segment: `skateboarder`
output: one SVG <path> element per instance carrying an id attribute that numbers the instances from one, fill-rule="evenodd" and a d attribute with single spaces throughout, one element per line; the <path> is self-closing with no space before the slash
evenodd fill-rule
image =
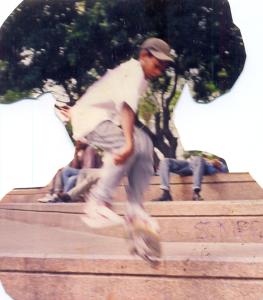
<path id="1" fill-rule="evenodd" d="M 143 194 L 153 173 L 153 161 L 152 157 L 153 147 L 150 138 L 140 129 L 135 127 L 134 123 L 139 99 L 147 89 L 149 80 L 159 77 L 173 60 L 170 54 L 170 46 L 162 40 L 157 38 L 148 38 L 141 46 L 138 60 L 132 59 L 107 72 L 101 79 L 91 86 L 71 110 L 71 116 L 74 138 L 103 149 L 106 156 L 101 177 L 94 189 L 90 192 L 86 205 L 83 220 L 88 226 L 95 228 L 106 227 L 123 222 L 123 218 L 119 217 L 112 209 L 112 194 L 122 178 L 127 174 L 127 193 L 130 205 L 128 219 L 130 223 L 150 224 L 152 231 L 154 226 L 143 208 L 142 202 Z"/>

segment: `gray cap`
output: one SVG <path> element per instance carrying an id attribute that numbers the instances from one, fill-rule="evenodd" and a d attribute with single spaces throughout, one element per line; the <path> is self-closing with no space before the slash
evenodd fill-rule
<path id="1" fill-rule="evenodd" d="M 155 57 L 159 60 L 173 62 L 173 59 L 170 52 L 171 52 L 171 48 L 170 47 L 167 43 L 160 39 L 156 38 L 149 38 L 145 40 L 141 46 L 141 49 L 146 49 Z"/>

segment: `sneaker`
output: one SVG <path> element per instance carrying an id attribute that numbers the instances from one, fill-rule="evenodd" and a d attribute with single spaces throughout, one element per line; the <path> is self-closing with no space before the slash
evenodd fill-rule
<path id="1" fill-rule="evenodd" d="M 160 230 L 159 224 L 158 224 L 156 220 L 151 217 L 143 208 L 142 206 L 138 205 L 128 204 L 125 217 L 127 223 L 130 224 L 136 223 L 137 224 L 143 224 L 147 227 L 151 228 L 151 230 L 157 234 L 159 234 Z"/>
<path id="2" fill-rule="evenodd" d="M 162 195 L 158 198 L 151 200 L 155 202 L 160 201 L 172 201 L 172 197 L 169 191 L 167 190 L 163 190 L 163 191 Z"/>
<path id="3" fill-rule="evenodd" d="M 103 203 L 98 203 L 94 198 L 90 198 L 84 209 L 85 215 L 81 217 L 82 221 L 87 225 L 92 228 L 96 229 L 114 226 L 122 224 L 124 224 L 124 219 L 115 213 L 111 208 L 107 207 L 107 205 Z"/>
<path id="4" fill-rule="evenodd" d="M 192 200 L 197 201 L 199 201 L 204 200 L 200 194 L 200 189 L 198 189 L 196 188 L 193 192 Z"/>
<path id="5" fill-rule="evenodd" d="M 161 256 L 160 231 L 158 223 L 152 218 L 139 206 L 135 207 L 130 207 L 130 210 L 127 210 L 126 221 L 128 237 L 130 244 L 130 251 L 132 254 L 136 254 L 151 263 L 158 263 Z"/>
<path id="6" fill-rule="evenodd" d="M 69 194 L 67 193 L 62 193 L 58 195 L 59 199 L 63 202 L 73 202 Z"/>
<path id="7" fill-rule="evenodd" d="M 38 202 L 45 203 L 51 202 L 53 200 L 58 196 L 54 194 L 52 195 L 48 193 L 49 194 L 47 194 L 43 197 L 37 200 Z"/>
<path id="8" fill-rule="evenodd" d="M 60 195 L 55 194 L 52 199 L 51 199 L 46 203 L 60 203 L 64 201 L 58 196 Z"/>

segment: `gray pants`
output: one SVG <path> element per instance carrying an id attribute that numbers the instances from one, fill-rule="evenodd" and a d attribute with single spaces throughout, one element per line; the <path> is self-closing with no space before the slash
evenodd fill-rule
<path id="1" fill-rule="evenodd" d="M 115 165 L 113 161 L 113 154 L 125 145 L 125 141 L 122 129 L 110 121 L 105 121 L 100 124 L 89 134 L 86 137 L 88 144 L 102 148 L 108 155 L 104 162 L 104 163 L 100 179 L 95 187 L 92 191 L 92 195 L 98 200 L 111 203 L 113 193 L 123 177 L 127 175 L 128 182 L 126 190 L 129 201 L 133 203 L 142 203 L 144 192 L 148 186 L 150 179 L 153 174 L 153 146 L 150 139 L 141 129 L 135 128 L 134 131 L 134 152 L 122 165 Z"/>

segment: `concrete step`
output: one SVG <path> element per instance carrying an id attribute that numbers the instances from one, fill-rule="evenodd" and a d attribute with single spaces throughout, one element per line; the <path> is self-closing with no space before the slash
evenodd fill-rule
<path id="1" fill-rule="evenodd" d="M 263 199 L 263 190 L 248 173 L 228 173 L 226 174 L 216 174 L 212 176 L 204 176 L 202 183 L 202 196 L 207 200 L 248 200 Z M 192 200 L 192 184 L 193 180 L 192 176 L 181 177 L 177 175 L 170 175 L 170 189 L 174 200 Z M 145 200 L 151 200 L 157 197 L 161 194 L 160 185 L 160 176 L 155 176 L 151 178 L 151 183 L 145 194 Z M 126 199 L 126 195 L 123 188 L 120 186 L 116 194 L 116 199 Z"/>
<path id="2" fill-rule="evenodd" d="M 224 182 L 211 182 L 207 183 L 202 183 L 202 197 L 206 200 L 254 200 L 263 198 L 263 190 L 259 187 L 255 186 L 255 182 L 244 182 L 240 183 Z M 192 200 L 192 183 L 186 183 L 182 184 L 170 184 L 170 192 L 174 201 L 180 200 Z M 150 201 L 157 198 L 157 197 L 161 196 L 162 192 L 158 184 L 152 184 L 146 191 L 144 197 L 145 201 Z M 114 200 L 127 200 L 125 189 L 123 186 L 118 187 L 114 196 Z"/>
<path id="3" fill-rule="evenodd" d="M 125 240 L 116 238 L 103 237 L 90 234 L 49 227 L 41 225 L 34 225 L 0 219 L 0 234 L 1 238 L 0 251 L 0 279 L 3 283 L 6 290 L 15 300 L 88 300 L 121 300 L 125 299 L 132 300 L 182 300 L 193 299 L 200 300 L 223 299 L 232 300 L 241 299 L 257 300 L 262 299 L 263 291 L 263 244 L 217 243 L 162 243 L 163 249 L 163 260 L 158 268 L 152 268 L 139 258 L 130 255 Z"/>
<path id="4" fill-rule="evenodd" d="M 175 202 L 160 203 L 146 202 L 145 205 L 147 211 L 156 218 L 160 225 L 161 229 L 161 237 L 163 241 L 186 242 L 248 242 L 261 243 L 263 240 L 263 200 L 248 200 L 246 201 L 214 201 L 192 202 L 179 201 Z M 0 217 L 6 219 L 25 222 L 33 224 L 43 224 L 49 226 L 54 226 L 84 232 L 94 232 L 103 236 L 122 237 L 126 234 L 121 226 L 93 231 L 86 226 L 81 220 L 84 204 L 42 204 L 0 204 Z M 121 203 L 116 203 L 115 208 L 117 213 L 123 215 L 125 209 L 125 205 Z"/>
<path id="5" fill-rule="evenodd" d="M 205 176 L 203 180 L 202 189 L 202 196 L 208 200 L 248 200 L 263 199 L 263 190 L 248 173 L 230 173 L 226 174 L 216 174 L 212 176 Z M 2 200 L 3 203 L 16 203 L 35 202 L 49 191 L 47 186 L 43 188 L 15 189 L 6 195 Z M 170 175 L 171 193 L 174 200 L 191 200 L 192 196 L 192 176 L 182 177 L 175 175 Z M 145 194 L 145 200 L 151 200 L 159 196 L 161 192 L 159 187 L 160 183 L 160 176 L 153 176 L 149 188 Z M 118 201 L 122 200 L 126 200 L 126 194 L 123 182 L 118 188 L 115 194 L 114 199 Z"/>

